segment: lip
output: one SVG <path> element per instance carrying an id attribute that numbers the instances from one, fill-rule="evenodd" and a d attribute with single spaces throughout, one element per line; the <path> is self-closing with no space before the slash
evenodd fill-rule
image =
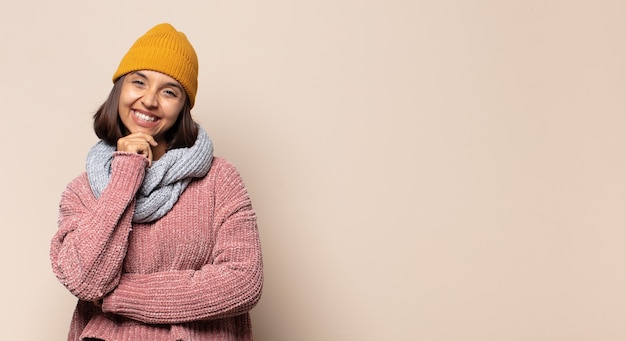
<path id="1" fill-rule="evenodd" d="M 131 109 L 131 115 L 134 122 L 139 126 L 147 128 L 151 128 L 156 126 L 159 124 L 160 118 L 152 113 L 133 109 Z M 154 119 L 153 121 L 147 121 L 139 117 L 138 117 L 137 113 L 141 114 L 142 115 L 148 116 Z"/>

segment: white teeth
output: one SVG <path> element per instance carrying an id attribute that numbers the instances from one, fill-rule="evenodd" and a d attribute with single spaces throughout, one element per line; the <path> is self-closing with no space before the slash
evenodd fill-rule
<path id="1" fill-rule="evenodd" d="M 134 112 L 135 116 L 145 121 L 152 122 L 156 120 L 156 118 L 151 116 L 146 115 L 142 113 L 135 111 Z"/>

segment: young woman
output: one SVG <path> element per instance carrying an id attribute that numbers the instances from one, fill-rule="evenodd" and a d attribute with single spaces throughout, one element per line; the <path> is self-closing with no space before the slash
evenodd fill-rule
<path id="1" fill-rule="evenodd" d="M 60 203 L 59 228 L 51 242 L 52 268 L 59 280 L 79 300 L 71 322 L 68 340 L 252 340 L 250 312 L 260 298 L 263 280 L 262 257 L 255 213 L 241 176 L 230 162 L 212 155 L 212 143 L 206 132 L 192 120 L 190 110 L 194 106 L 197 87 L 198 63 L 195 51 L 184 34 L 168 24 L 161 24 L 154 27 L 136 41 L 122 60 L 113 77 L 114 84 L 109 96 L 94 116 L 94 129 L 100 140 L 88 153 L 86 171 L 71 182 L 62 195 Z"/>

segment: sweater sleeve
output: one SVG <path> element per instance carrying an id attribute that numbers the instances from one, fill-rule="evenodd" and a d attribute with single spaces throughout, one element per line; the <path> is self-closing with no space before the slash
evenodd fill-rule
<path id="1" fill-rule="evenodd" d="M 239 315 L 247 312 L 253 308 L 260 299 L 263 279 L 261 248 L 255 215 L 247 192 L 241 178 L 233 166 L 216 178 L 216 207 L 215 214 L 219 225 L 212 257 L 213 261 L 198 270 L 183 270 L 152 273 L 148 274 L 126 273 L 122 274 L 118 287 L 104 298 L 102 307 L 104 311 L 120 315 L 146 323 L 159 324 L 167 324 L 216 319 Z"/>
<path id="2" fill-rule="evenodd" d="M 113 159 L 110 182 L 101 195 L 99 199 L 95 199 L 85 175 L 71 182 L 62 195 L 60 203 L 58 224 L 59 228 L 52 239 L 50 255 L 53 271 L 61 283 L 74 295 L 80 299 L 91 301 L 99 299 L 114 288 L 119 280 L 128 240 L 134 208 L 134 197 L 143 179 L 147 162 L 145 158 L 136 154 L 116 152 Z"/>

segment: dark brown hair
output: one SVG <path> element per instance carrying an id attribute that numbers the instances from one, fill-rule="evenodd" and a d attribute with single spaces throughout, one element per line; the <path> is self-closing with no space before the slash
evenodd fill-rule
<path id="1" fill-rule="evenodd" d="M 129 134 L 129 133 L 119 117 L 118 108 L 124 76 L 115 81 L 112 89 L 108 97 L 93 116 L 94 120 L 94 130 L 98 138 L 115 147 L 118 139 Z M 187 95 L 185 103 L 175 123 L 164 135 L 170 149 L 189 147 L 193 146 L 197 138 L 198 132 L 198 127 L 191 117 L 189 98 Z"/>

